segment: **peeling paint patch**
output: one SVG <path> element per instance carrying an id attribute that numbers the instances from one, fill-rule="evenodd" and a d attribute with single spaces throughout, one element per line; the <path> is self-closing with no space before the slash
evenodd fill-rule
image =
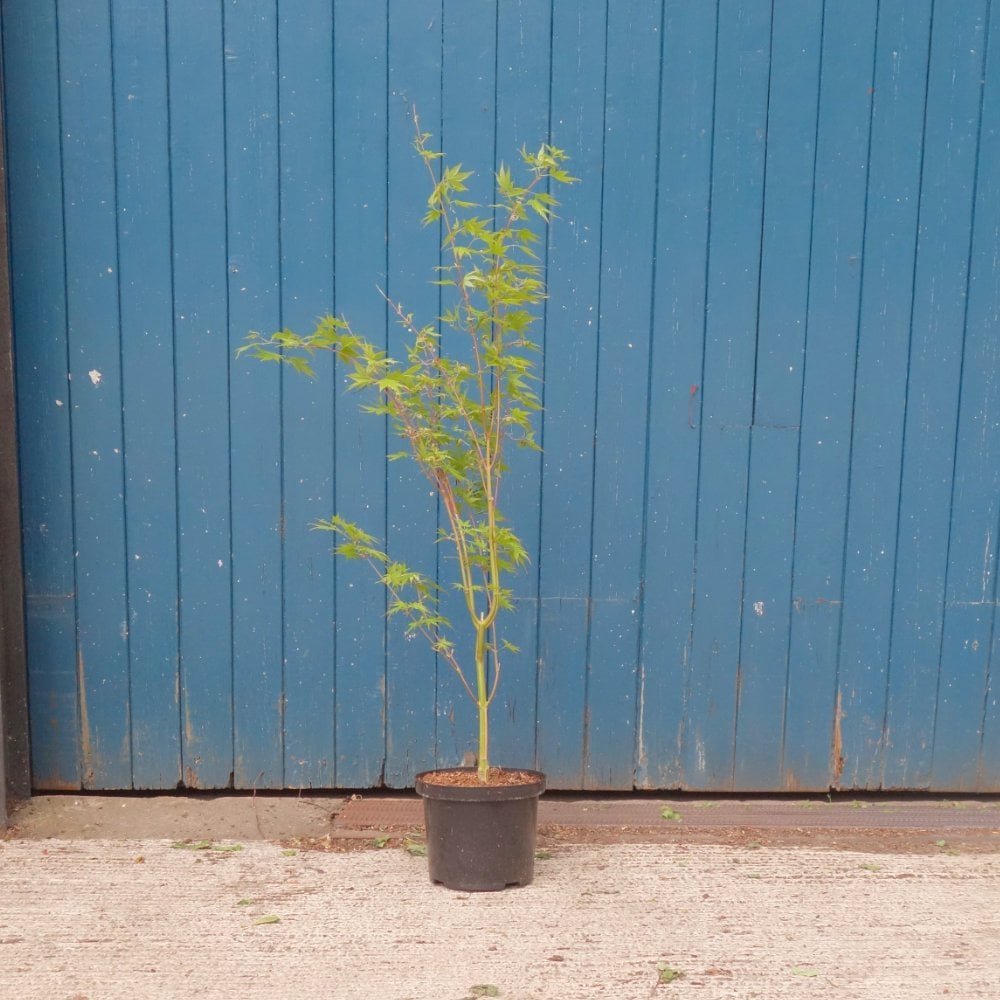
<path id="1" fill-rule="evenodd" d="M 88 375 L 92 383 L 96 386 L 100 384 L 102 380 L 103 376 L 99 370 L 94 369 L 90 371 L 89 370 Z"/>

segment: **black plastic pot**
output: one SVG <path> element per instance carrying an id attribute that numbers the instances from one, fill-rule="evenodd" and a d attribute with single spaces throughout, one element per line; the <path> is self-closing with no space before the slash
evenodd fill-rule
<path id="1" fill-rule="evenodd" d="M 545 776 L 540 772 L 524 771 L 534 779 L 530 784 L 506 785 L 441 785 L 424 780 L 434 771 L 417 774 L 415 781 L 416 792 L 423 797 L 429 874 L 432 881 L 458 891 L 497 891 L 513 885 L 523 886 L 532 882 L 534 871 L 538 799 L 545 789 Z M 475 768 L 456 768 L 447 770 L 472 773 Z"/>

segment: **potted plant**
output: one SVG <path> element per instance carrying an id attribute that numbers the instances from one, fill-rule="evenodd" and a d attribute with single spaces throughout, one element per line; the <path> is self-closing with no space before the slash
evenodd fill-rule
<path id="1" fill-rule="evenodd" d="M 521 153 L 525 177 L 520 183 L 504 164 L 495 173 L 496 202 L 485 212 L 466 196 L 470 172 L 444 163 L 415 116 L 415 148 L 429 174 L 430 192 L 424 223 L 440 226 L 444 267 L 434 261 L 437 283 L 443 286 L 450 306 L 435 323 L 420 326 L 401 304 L 382 293 L 406 333 L 402 356 L 394 358 L 354 331 L 345 319 L 327 315 L 307 336 L 284 330 L 267 337 L 252 332 L 241 350 L 265 361 L 285 363 L 312 376 L 310 360 L 316 351 L 331 351 L 346 369 L 350 388 L 373 391 L 376 400 L 364 409 L 386 417 L 407 448 L 400 454 L 412 458 L 428 478 L 447 519 L 437 536 L 453 550 L 465 622 L 465 642 L 442 612 L 439 585 L 430 575 L 394 560 L 375 537 L 338 513 L 313 525 L 338 535 L 337 555 L 367 561 L 388 592 L 388 615 L 404 619 L 407 633 L 423 635 L 477 707 L 477 767 L 450 768 L 418 774 L 415 785 L 424 802 L 431 879 L 458 890 L 486 890 L 532 881 L 537 803 L 545 778 L 537 771 L 493 768 L 489 754 L 489 710 L 497 691 L 503 654 L 517 650 L 499 634 L 503 613 L 512 607 L 506 575 L 528 563 L 525 547 L 501 515 L 500 496 L 510 447 L 537 448 L 532 417 L 541 407 L 531 330 L 546 287 L 535 249 L 557 203 L 549 188 L 574 181 L 565 170 L 566 153 L 549 145 Z"/>

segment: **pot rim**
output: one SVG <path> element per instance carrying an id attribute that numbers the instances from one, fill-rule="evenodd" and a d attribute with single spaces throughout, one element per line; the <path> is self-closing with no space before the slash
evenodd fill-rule
<path id="1" fill-rule="evenodd" d="M 418 773 L 415 777 L 415 792 L 424 799 L 462 801 L 510 801 L 537 798 L 545 791 L 546 778 L 543 772 L 525 768 L 507 768 L 502 770 L 515 770 L 531 776 L 533 780 L 529 782 L 510 785 L 446 785 L 436 784 L 426 780 L 428 775 L 444 773 L 475 773 L 476 767 L 449 767 L 432 769 Z"/>

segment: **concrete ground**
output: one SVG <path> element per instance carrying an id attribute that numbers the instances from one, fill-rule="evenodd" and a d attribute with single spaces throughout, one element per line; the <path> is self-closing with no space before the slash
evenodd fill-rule
<path id="1" fill-rule="evenodd" d="M 15 827 L 0 844 L 0 997 L 4 1000 L 168 1000 L 192 997 L 351 1000 L 454 1000 L 492 995 L 513 1000 L 721 998 L 1000 998 L 1000 812 L 995 803 L 748 803 L 635 800 L 575 801 L 543 798 L 535 883 L 498 894 L 457 894 L 428 882 L 412 798 L 263 797 L 131 798 L 59 796 L 34 799 L 14 815 Z"/>

